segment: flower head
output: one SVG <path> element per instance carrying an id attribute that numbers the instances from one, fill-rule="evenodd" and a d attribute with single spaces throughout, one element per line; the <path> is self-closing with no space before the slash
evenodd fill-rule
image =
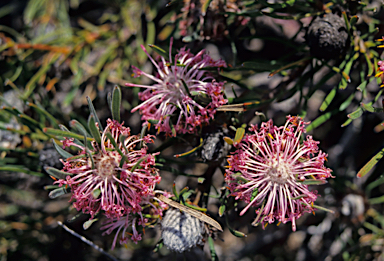
<path id="1" fill-rule="evenodd" d="M 155 162 L 153 154 L 148 154 L 145 142 L 151 142 L 151 136 L 147 136 L 141 139 L 139 135 L 130 135 L 130 129 L 123 126 L 117 122 L 109 119 L 106 127 L 101 136 L 101 147 L 94 142 L 93 149 L 86 152 L 86 148 L 78 144 L 72 139 L 67 139 L 63 142 L 64 146 L 73 146 L 77 147 L 81 150 L 80 155 L 69 158 L 63 161 L 64 165 L 63 171 L 69 174 L 65 179 L 61 179 L 55 182 L 61 186 L 65 185 L 71 188 L 72 198 L 74 207 L 79 211 L 90 214 L 91 218 L 100 211 L 109 218 L 119 218 L 129 213 L 140 213 L 142 210 L 142 202 L 144 197 L 153 194 L 155 184 L 160 182 L 160 177 L 158 171 L 154 166 Z M 109 139 L 107 133 L 110 133 L 114 142 Z M 138 147 L 142 141 L 145 146 Z M 126 159 L 121 163 L 123 155 Z M 91 154 L 92 159 L 87 155 Z"/>
<path id="2" fill-rule="evenodd" d="M 378 64 L 378 71 L 375 76 L 376 77 L 380 77 L 383 83 L 382 83 L 380 87 L 384 87 L 384 61 L 378 61 L 377 66 Z"/>
<path id="3" fill-rule="evenodd" d="M 229 167 L 226 173 L 226 181 L 233 196 L 247 203 L 246 207 L 239 214 L 243 215 L 251 206 L 259 208 L 256 211 L 257 216 L 254 223 L 272 223 L 276 220 L 283 223 L 292 221 L 292 230 L 296 230 L 295 220 L 305 212 L 311 212 L 316 209 L 313 204 L 317 197 L 317 191 L 310 191 L 307 184 L 318 184 L 325 183 L 325 179 L 331 177 L 331 170 L 324 166 L 327 155 L 319 150 L 317 145 L 319 142 L 313 140 L 309 135 L 302 143 L 300 139 L 305 130 L 306 123 L 299 117 L 288 116 L 285 125 L 280 127 L 274 126 L 272 120 L 263 123 L 259 130 L 255 125 L 249 129 L 255 133 L 246 136 L 236 145 L 238 149 L 228 159 Z"/>
<path id="4" fill-rule="evenodd" d="M 136 76 L 144 75 L 155 82 L 151 85 L 143 85 L 127 83 L 126 86 L 145 88 L 145 90 L 139 94 L 139 98 L 143 101 L 140 105 L 136 106 L 132 111 L 140 110 L 143 121 L 152 120 L 158 121 L 155 126 L 157 130 L 175 136 L 176 133 L 196 133 L 197 129 L 214 117 L 215 109 L 220 106 L 227 103 L 223 95 L 224 82 L 218 82 L 203 68 L 210 67 L 226 67 L 223 61 L 215 61 L 202 50 L 196 55 L 191 54 L 188 49 L 182 48 L 172 61 L 171 55 L 172 45 L 171 40 L 169 62 L 161 56 L 161 62 L 157 63 L 148 53 L 145 48 L 141 46 L 144 51 L 157 69 L 157 76 L 146 73 L 137 68 L 133 68 Z"/>
<path id="5" fill-rule="evenodd" d="M 379 61 L 377 62 L 378 70 L 375 76 L 376 77 L 380 77 L 382 82 L 382 85 L 381 83 L 380 87 L 384 87 L 384 61 Z M 383 38 L 377 40 L 375 41 L 382 42 L 384 41 L 384 37 L 381 37 Z M 381 44 L 376 47 L 380 48 L 384 48 L 384 45 L 382 44 Z"/>

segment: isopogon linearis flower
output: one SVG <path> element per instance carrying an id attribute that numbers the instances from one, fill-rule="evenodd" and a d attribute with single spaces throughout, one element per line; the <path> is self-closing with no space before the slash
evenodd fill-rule
<path id="1" fill-rule="evenodd" d="M 240 212 L 241 216 L 251 207 L 257 207 L 256 212 L 257 216 L 253 224 L 265 223 L 272 223 L 276 220 L 283 223 L 291 221 L 293 231 L 296 230 L 296 219 L 306 212 L 313 212 L 316 208 L 313 203 L 317 198 L 317 191 L 310 191 L 307 184 L 319 184 L 326 183 L 325 179 L 331 177 L 331 170 L 324 166 L 327 155 L 318 149 L 317 143 L 309 134 L 302 143 L 300 139 L 305 130 L 306 123 L 299 117 L 288 116 L 285 125 L 280 127 L 274 126 L 272 120 L 261 124 L 260 129 L 253 125 L 249 128 L 254 134 L 248 134 L 236 145 L 238 149 L 228 158 L 229 167 L 226 172 L 226 181 L 233 196 L 247 203 L 246 207 Z"/>
<path id="2" fill-rule="evenodd" d="M 155 82 L 151 85 L 144 85 L 128 83 L 125 86 L 145 88 L 143 92 L 139 93 L 139 97 L 143 102 L 134 108 L 132 112 L 139 110 L 142 115 L 142 121 L 152 120 L 159 121 L 155 126 L 158 131 L 174 136 L 178 133 L 196 133 L 197 129 L 214 117 L 216 108 L 227 103 L 223 96 L 224 82 L 217 82 L 208 71 L 203 69 L 207 67 L 227 67 L 223 60 L 215 61 L 203 50 L 196 55 L 191 54 L 190 51 L 183 48 L 176 54 L 173 60 L 171 56 L 172 46 L 172 41 L 171 39 L 168 62 L 161 56 L 161 62 L 157 63 L 148 53 L 145 48 L 141 46 L 144 51 L 157 69 L 157 77 L 133 67 L 136 76 L 144 75 Z"/>
<path id="3" fill-rule="evenodd" d="M 381 83 L 380 87 L 384 87 L 384 61 L 378 61 L 377 63 L 378 67 L 378 71 L 375 76 L 376 77 L 380 77 L 382 82 L 382 85 Z M 384 37 L 381 38 L 376 41 L 380 42 L 384 41 Z M 376 46 L 379 48 L 384 48 L 384 45 L 383 44 Z"/>
<path id="4" fill-rule="evenodd" d="M 92 219 L 100 210 L 108 218 L 117 219 L 130 213 L 142 213 L 143 198 L 153 194 L 155 184 L 161 181 L 158 171 L 154 166 L 155 162 L 154 154 L 148 154 L 146 144 L 152 142 L 152 136 L 149 135 L 142 138 L 138 135 L 131 135 L 129 128 L 123 126 L 116 121 L 108 119 L 106 127 L 101 136 L 101 148 L 97 143 L 93 143 L 93 150 L 89 151 L 93 159 L 93 164 L 84 147 L 78 144 L 72 139 L 65 139 L 63 142 L 63 147 L 72 146 L 78 147 L 81 151 L 79 155 L 68 158 L 63 161 L 64 166 L 63 171 L 67 173 L 66 179 L 61 179 L 55 182 L 61 186 L 65 185 L 71 187 L 73 206 L 79 211 L 90 214 Z M 122 157 L 106 134 L 110 133 L 117 146 L 126 158 L 123 164 L 120 166 Z M 142 141 L 143 147 L 138 146 Z"/>
<path id="5" fill-rule="evenodd" d="M 382 85 L 381 83 L 380 87 L 384 87 L 384 61 L 378 61 L 377 66 L 378 64 L 378 71 L 375 76 L 376 77 L 380 77 L 382 81 Z"/>

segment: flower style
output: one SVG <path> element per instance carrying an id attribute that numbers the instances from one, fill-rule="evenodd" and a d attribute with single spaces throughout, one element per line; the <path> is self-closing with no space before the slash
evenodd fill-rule
<path id="1" fill-rule="evenodd" d="M 224 82 L 218 82 L 203 68 L 210 67 L 226 67 L 225 63 L 221 60 L 215 61 L 202 50 L 195 56 L 183 47 L 172 61 L 171 55 L 172 45 L 171 39 L 169 61 L 161 57 L 161 61 L 158 65 L 153 58 L 149 55 L 143 45 L 142 48 L 156 68 L 158 76 L 154 76 L 144 72 L 134 66 L 134 71 L 136 76 L 144 75 L 155 82 L 153 85 L 143 85 L 128 83 L 125 86 L 145 88 L 145 90 L 139 94 L 139 98 L 143 101 L 140 105 L 136 106 L 132 111 L 140 110 L 143 121 L 153 120 L 158 121 L 155 126 L 158 131 L 174 136 L 178 133 L 196 133 L 197 129 L 204 124 L 208 123 L 214 116 L 216 108 L 227 103 L 223 96 Z"/>
<path id="2" fill-rule="evenodd" d="M 384 61 L 378 61 L 377 66 L 378 64 L 378 71 L 375 76 L 376 77 L 380 77 L 383 83 L 380 86 L 380 87 L 384 87 Z"/>
<path id="3" fill-rule="evenodd" d="M 377 63 L 378 67 L 378 71 L 375 76 L 376 77 L 380 77 L 382 82 L 382 85 L 381 83 L 380 87 L 384 87 L 384 61 L 378 61 Z M 375 40 L 379 42 L 380 42 L 384 41 L 384 37 L 382 37 L 381 39 Z M 384 45 L 383 44 L 376 46 L 379 48 L 384 48 Z"/>
<path id="4" fill-rule="evenodd" d="M 112 251 L 115 247 L 116 243 L 119 236 L 120 235 L 119 243 L 122 244 L 127 243 L 128 239 L 127 234 L 131 236 L 131 240 L 137 244 L 138 241 L 142 240 L 142 235 L 139 231 L 141 228 L 144 232 L 144 228 L 158 219 L 158 218 L 163 216 L 163 210 L 168 206 L 161 201 L 157 202 L 153 195 L 149 195 L 144 197 L 141 203 L 143 211 L 138 213 L 126 213 L 124 216 L 111 218 L 106 221 L 101 228 L 102 230 L 106 230 L 102 235 L 110 234 L 117 229 L 112 245 Z M 164 196 L 166 193 L 164 191 Z"/>
<path id="5" fill-rule="evenodd" d="M 324 166 L 327 155 L 319 150 L 317 145 L 319 142 L 315 141 L 308 135 L 304 141 L 300 143 L 300 138 L 305 131 L 305 122 L 299 117 L 288 116 L 285 125 L 280 127 L 274 126 L 272 120 L 263 123 L 259 129 L 253 125 L 249 128 L 254 134 L 247 134 L 242 141 L 235 145 L 238 149 L 228 158 L 229 166 L 226 172 L 226 181 L 233 196 L 247 203 L 246 207 L 241 211 L 240 215 L 244 214 L 251 206 L 259 208 L 256 210 L 257 216 L 253 224 L 263 223 L 273 223 L 276 219 L 280 222 L 285 223 L 291 220 L 293 231 L 297 230 L 295 220 L 305 212 L 312 212 L 317 208 L 312 204 L 317 198 L 317 192 L 308 190 L 308 184 L 322 184 L 326 183 L 325 179 L 331 177 L 331 170 Z"/>
<path id="6" fill-rule="evenodd" d="M 90 214 L 92 219 L 100 210 L 109 218 L 113 218 L 117 219 L 129 213 L 140 213 L 142 210 L 142 202 L 144 197 L 153 194 L 155 184 L 160 182 L 160 177 L 157 169 L 154 167 L 155 163 L 154 154 L 148 154 L 147 151 L 146 143 L 152 142 L 152 136 L 148 135 L 141 139 L 139 135 L 130 135 L 130 129 L 121 125 L 116 121 L 108 119 L 107 126 L 103 132 L 101 138 L 101 148 L 97 143 L 93 143 L 93 150 L 86 152 L 86 148 L 78 144 L 72 139 L 67 139 L 63 142 L 64 146 L 73 146 L 77 147 L 81 150 L 81 154 L 77 156 L 71 157 L 63 161 L 64 165 L 63 171 L 69 174 L 65 179 L 61 179 L 55 182 L 61 186 L 66 185 L 71 188 L 72 198 L 74 207 L 79 211 Z M 107 133 L 110 133 L 113 138 L 114 142 L 109 139 Z M 127 159 L 121 164 L 122 155 Z M 92 154 L 92 161 L 87 155 Z M 145 145 L 139 148 L 141 142 Z"/>

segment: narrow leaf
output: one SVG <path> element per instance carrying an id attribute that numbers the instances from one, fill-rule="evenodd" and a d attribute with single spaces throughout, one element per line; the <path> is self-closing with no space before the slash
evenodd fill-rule
<path id="1" fill-rule="evenodd" d="M 371 113 L 375 112 L 375 108 L 370 104 L 368 104 L 360 103 L 361 107 L 367 111 L 369 112 L 373 112 Z"/>
<path id="2" fill-rule="evenodd" d="M 54 140 L 55 139 L 51 139 L 52 142 L 57 152 L 65 159 L 69 158 L 73 156 L 72 154 L 68 152 L 63 149 L 58 145 L 56 143 Z"/>
<path id="3" fill-rule="evenodd" d="M 357 175 L 357 177 L 361 178 L 362 177 L 366 175 L 378 162 L 382 157 L 383 159 L 384 153 L 384 149 L 383 149 L 378 153 L 365 164 L 359 171 Z"/>
<path id="4" fill-rule="evenodd" d="M 244 124 L 239 128 L 237 128 L 235 136 L 233 142 L 236 144 L 240 142 L 243 138 L 245 133 L 246 124 Z"/>
<path id="5" fill-rule="evenodd" d="M 98 117 L 94 107 L 92 101 L 89 96 L 86 97 L 90 111 L 90 114 L 93 115 L 95 120 L 98 124 L 98 127 L 102 133 L 103 131 L 104 130 L 100 121 Z"/>
<path id="6" fill-rule="evenodd" d="M 99 220 L 96 218 L 94 219 L 92 219 L 87 221 L 83 223 L 83 229 L 86 230 L 95 222 Z"/>
<path id="7" fill-rule="evenodd" d="M 334 112 L 328 112 L 324 114 L 315 119 L 312 123 L 308 125 L 306 129 L 308 132 L 316 128 L 325 122 L 329 119 L 330 119 Z"/>
<path id="8" fill-rule="evenodd" d="M 360 106 L 357 110 L 347 115 L 347 117 L 353 120 L 359 118 L 361 115 L 362 117 L 363 111 L 363 110 Z"/>
<path id="9" fill-rule="evenodd" d="M 121 97 L 121 89 L 117 86 L 115 86 L 113 91 L 111 105 L 112 111 L 112 115 L 113 119 L 119 122 L 120 122 L 120 115 Z"/>
<path id="10" fill-rule="evenodd" d="M 321 105 L 319 110 L 321 111 L 325 111 L 328 107 L 334 98 L 336 94 L 337 90 L 337 87 L 335 87 L 335 89 L 334 87 L 326 97 Z"/>
<path id="11" fill-rule="evenodd" d="M 50 192 L 49 195 L 50 198 L 53 199 L 68 193 L 67 189 L 63 186 L 63 187 L 58 188 Z"/>
<path id="12" fill-rule="evenodd" d="M 92 136 L 99 145 L 101 144 L 101 137 L 99 129 L 96 127 L 96 123 L 95 118 L 93 114 L 92 113 L 89 117 L 88 122 L 88 126 Z"/>
<path id="13" fill-rule="evenodd" d="M 178 154 L 174 155 L 174 157 L 179 158 L 185 157 L 190 155 L 197 151 L 197 150 L 203 146 L 203 140 L 204 139 L 200 138 L 200 144 L 196 147 L 192 149 L 191 150 L 181 154 Z"/>
<path id="14" fill-rule="evenodd" d="M 372 204 L 380 204 L 384 203 L 384 196 L 382 196 L 378 197 L 369 199 L 369 203 Z"/>
<path id="15" fill-rule="evenodd" d="M 44 168 L 47 173 L 58 179 L 62 179 L 65 180 L 68 175 L 70 176 L 74 175 L 72 173 L 68 173 L 63 171 L 61 171 L 55 168 L 51 167 L 46 167 Z"/>
<path id="16" fill-rule="evenodd" d="M 209 235 L 208 240 L 211 256 L 211 261 L 219 261 L 218 256 L 216 253 L 215 249 L 214 244 L 213 238 L 210 236 Z"/>

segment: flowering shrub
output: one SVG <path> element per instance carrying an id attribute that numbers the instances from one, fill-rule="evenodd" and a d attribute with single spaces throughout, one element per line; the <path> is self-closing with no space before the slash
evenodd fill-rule
<path id="1" fill-rule="evenodd" d="M 157 70 L 157 75 L 154 76 L 139 69 L 134 66 L 135 76 L 143 75 L 154 81 L 154 85 L 144 85 L 128 83 L 125 86 L 145 88 L 143 92 L 139 93 L 139 97 L 143 102 L 134 108 L 132 112 L 139 110 L 142 115 L 142 121 L 153 120 L 158 122 L 154 126 L 158 131 L 174 136 L 178 133 L 196 133 L 199 128 L 214 118 L 215 113 L 215 109 L 227 103 L 223 92 L 224 82 L 217 82 L 208 71 L 203 69 L 207 67 L 227 67 L 223 60 L 215 61 L 203 50 L 196 55 L 191 54 L 190 51 L 184 48 L 180 50 L 173 60 L 171 56 L 172 46 L 172 41 L 171 41 L 169 53 L 169 61 L 166 61 L 164 57 L 161 57 L 161 62 L 157 63 L 148 53 L 145 48 L 141 46 Z"/>
<path id="2" fill-rule="evenodd" d="M 162 209 L 158 203 L 153 204 L 154 192 L 155 185 L 161 181 L 158 169 L 154 167 L 155 163 L 154 154 L 148 154 L 146 144 L 154 141 L 150 134 L 142 138 L 138 135 L 131 135 L 130 129 L 114 120 L 108 119 L 106 127 L 101 136 L 101 144 L 93 143 L 93 149 L 89 150 L 71 138 L 64 138 L 63 147 L 77 147 L 80 151 L 79 155 L 68 158 L 62 161 L 64 165 L 63 171 L 67 174 L 66 178 L 55 181 L 60 186 L 68 186 L 71 190 L 73 205 L 77 210 L 91 215 L 91 219 L 101 212 L 108 220 L 103 228 L 109 234 L 116 228 L 118 228 L 113 244 L 115 247 L 117 235 L 123 228 L 121 243 L 126 242 L 125 232 L 128 227 L 132 227 L 133 234 L 131 239 L 136 242 L 142 239 L 136 228 L 137 224 L 144 227 L 148 219 L 143 218 L 143 211 L 147 208 L 151 208 L 154 215 L 158 217 L 162 215 Z M 144 144 L 141 148 L 140 143 Z"/>
<path id="3" fill-rule="evenodd" d="M 283 223 L 292 221 L 292 230 L 296 230 L 295 220 L 305 212 L 311 212 L 316 209 L 313 204 L 317 197 L 317 193 L 309 190 L 307 183 L 324 183 L 325 179 L 331 177 L 331 170 L 323 166 L 328 155 L 318 150 L 317 142 L 313 140 L 311 136 L 307 136 L 306 141 L 300 141 L 302 135 L 305 131 L 305 122 L 299 117 L 288 116 L 285 125 L 280 127 L 274 126 L 272 120 L 263 123 L 259 130 L 256 125 L 249 128 L 255 134 L 247 134 L 240 143 L 236 144 L 237 150 L 228 158 L 229 168 L 226 172 L 226 181 L 233 196 L 247 203 L 246 207 L 241 211 L 240 215 L 244 214 L 251 206 L 258 207 L 256 211 L 257 216 L 253 224 L 263 223 L 272 223 L 276 220 Z"/>
<path id="4" fill-rule="evenodd" d="M 253 256 L 263 260 L 282 259 L 325 260 L 384 259 L 382 248 L 384 219 L 383 164 L 377 164 L 384 156 L 384 149 L 380 142 L 384 123 L 379 123 L 384 106 L 383 95 L 384 64 L 381 39 L 377 40 L 382 24 L 382 7 L 378 1 L 306 1 L 302 0 L 250 1 L 233 0 L 143 1 L 97 1 L 97 5 L 88 5 L 81 1 L 49 1 L 27 0 L 25 6 L 3 5 L 0 9 L 2 24 L 0 28 L 0 60 L 2 71 L 0 79 L 0 184 L 1 197 L 1 253 L 9 260 L 89 260 L 89 249 L 72 242 L 60 248 L 61 237 L 49 235 L 68 229 L 64 223 L 78 231 L 79 221 L 85 230 L 100 218 L 102 235 L 110 235 L 113 249 L 120 243 L 135 243 L 139 245 L 112 253 L 121 259 L 163 260 L 169 258 L 166 249 L 155 252 L 142 250 L 154 245 L 158 251 L 163 245 L 171 251 L 183 252 L 188 260 L 199 259 L 189 255 L 201 250 L 194 246 L 208 243 L 212 261 L 219 258 L 238 260 Z M 51 199 L 69 192 L 71 205 L 80 212 L 68 225 L 68 208 L 47 201 L 37 189 L 44 183 Z M 248 228 L 246 212 L 255 217 L 253 224 L 290 223 L 282 228 L 271 225 L 265 230 Z M 105 255 L 92 241 L 98 238 L 89 231 L 81 235 L 70 232 Z M 275 126 L 272 121 L 291 114 L 299 114 L 312 122 L 308 124 L 298 117 L 289 117 L 284 126 Z M 216 61 L 202 48 L 216 51 L 224 58 Z M 305 131 L 313 134 L 330 156 L 319 150 L 318 145 Z M 244 239 L 231 238 L 228 232 L 237 237 L 245 237 L 244 231 L 258 234 Z M 324 209 L 329 208 L 329 212 L 311 216 L 306 213 Z M 216 235 L 225 241 L 215 253 Z M 122 93 L 118 86 L 103 99 L 112 85 L 126 85 Z M 75 117 L 69 130 L 60 125 Z M 177 45 L 187 44 L 178 50 L 173 49 L 173 38 Z M 83 109 L 87 100 L 91 115 Z M 105 129 L 95 114 L 102 115 Z M 224 158 L 228 158 L 229 166 L 225 172 Z M 138 79 L 128 80 L 132 71 Z M 163 192 L 172 187 L 173 196 Z M 124 127 L 120 118 L 129 124 L 130 128 Z M 56 179 L 53 185 L 47 174 Z M 155 135 L 162 133 L 153 145 Z M 135 131 L 142 125 L 141 135 Z M 105 112 L 111 110 L 111 118 Z"/>

